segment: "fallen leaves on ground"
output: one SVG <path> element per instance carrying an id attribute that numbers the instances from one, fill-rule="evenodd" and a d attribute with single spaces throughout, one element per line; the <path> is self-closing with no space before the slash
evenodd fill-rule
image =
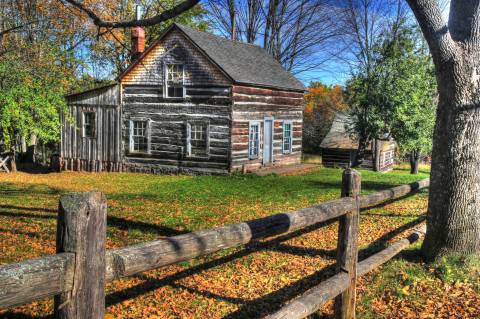
<path id="1" fill-rule="evenodd" d="M 56 211 L 60 194 L 70 191 L 100 190 L 106 194 L 109 207 L 107 238 L 107 248 L 115 248 L 199 229 L 247 220 L 307 206 L 339 197 L 341 170 L 321 169 L 295 176 L 243 176 L 217 177 L 159 176 L 139 174 L 111 174 L 75 173 L 27 174 L 0 174 L 0 264 L 11 263 L 55 252 Z M 324 227 L 255 242 L 248 246 L 224 251 L 205 257 L 151 271 L 107 284 L 106 318 L 254 318 L 267 314 L 333 274 L 337 233 L 337 223 L 330 223 Z M 361 219 L 360 244 L 363 249 L 361 256 L 366 256 L 382 248 L 388 242 L 394 240 L 419 223 L 426 209 L 426 191 L 420 194 L 363 212 Z M 404 169 L 385 174 L 363 171 L 363 191 L 367 193 L 424 178 L 427 175 L 411 176 Z M 386 292 L 374 297 L 369 306 L 392 316 L 378 318 L 394 318 L 417 312 L 415 305 L 403 305 L 401 298 L 395 299 Z M 0 313 L 3 317 L 40 316 L 52 313 L 52 300 L 36 302 Z M 452 299 L 470 301 L 461 309 L 478 308 L 478 299 Z M 361 281 L 359 287 L 361 293 L 370 287 L 368 281 Z M 330 302 L 325 309 L 327 316 L 331 311 Z M 464 295 L 469 296 L 471 291 L 464 287 Z M 434 305 L 439 301 L 432 297 Z M 407 292 L 412 294 L 412 287 Z"/>

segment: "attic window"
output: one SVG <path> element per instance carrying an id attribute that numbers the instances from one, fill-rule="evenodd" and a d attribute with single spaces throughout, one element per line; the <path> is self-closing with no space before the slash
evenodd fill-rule
<path id="1" fill-rule="evenodd" d="M 166 64 L 166 89 L 167 97 L 171 97 L 182 98 L 184 97 L 184 66 L 181 64 Z"/>

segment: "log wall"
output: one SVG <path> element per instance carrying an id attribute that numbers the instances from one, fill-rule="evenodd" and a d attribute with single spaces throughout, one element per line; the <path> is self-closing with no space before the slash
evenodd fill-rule
<path id="1" fill-rule="evenodd" d="M 259 168 L 263 165 L 263 122 L 266 117 L 274 117 L 273 152 L 273 165 L 286 165 L 299 163 L 301 159 L 302 147 L 302 127 L 303 93 L 278 90 L 257 88 L 244 86 L 233 86 L 232 91 L 233 102 L 232 111 L 232 136 L 231 169 L 233 171 L 240 170 L 244 168 L 248 171 L 253 171 Z M 249 159 L 248 146 L 248 137 L 249 123 L 252 121 L 260 121 L 260 153 L 258 159 Z M 283 154 L 282 148 L 283 138 L 283 121 L 292 121 L 293 131 L 292 152 L 288 154 Z"/>
<path id="2" fill-rule="evenodd" d="M 122 132 L 124 169 L 130 171 L 161 173 L 228 174 L 230 154 L 231 103 L 231 91 L 230 80 L 213 64 L 188 40 L 178 31 L 174 30 L 170 33 L 147 54 L 140 63 L 130 70 L 122 79 L 122 105 L 123 113 Z M 136 118 L 140 118 L 150 121 L 150 153 L 129 153 L 129 121 Z M 184 67 L 185 98 L 166 98 L 164 93 L 165 67 L 166 63 L 181 63 Z M 187 136 L 187 124 L 195 122 L 208 126 L 207 133 L 208 146 L 206 156 L 186 156 Z"/>
<path id="3" fill-rule="evenodd" d="M 227 174 L 229 165 L 231 112 L 230 87 L 191 85 L 186 87 L 186 99 L 162 98 L 162 90 L 155 86 L 128 85 L 124 87 L 123 122 L 122 128 L 123 144 L 122 151 L 124 162 L 125 170 L 158 173 L 184 173 Z M 137 118 L 147 119 L 150 123 L 150 153 L 129 153 L 129 120 Z M 207 125 L 208 143 L 207 154 L 203 156 L 186 156 L 187 132 L 186 124 L 195 122 Z"/>

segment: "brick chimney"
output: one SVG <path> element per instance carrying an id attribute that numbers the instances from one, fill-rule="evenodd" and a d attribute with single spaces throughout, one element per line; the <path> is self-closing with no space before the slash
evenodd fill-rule
<path id="1" fill-rule="evenodd" d="M 144 51 L 145 49 L 145 33 L 143 28 L 138 26 L 137 26 L 132 29 L 131 36 L 132 44 L 131 53 L 131 57 L 132 61 L 134 61 L 138 59 Z M 136 7 L 136 20 L 140 20 L 141 18 L 142 12 L 142 8 L 139 4 Z"/>
<path id="2" fill-rule="evenodd" d="M 143 28 L 137 26 L 132 29 L 131 36 L 132 46 L 131 53 L 131 57 L 132 61 L 133 61 L 137 60 L 144 51 L 145 49 L 145 33 Z"/>

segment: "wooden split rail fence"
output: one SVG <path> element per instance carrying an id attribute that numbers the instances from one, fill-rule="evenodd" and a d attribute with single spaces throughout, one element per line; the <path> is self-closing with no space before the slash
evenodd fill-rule
<path id="1" fill-rule="evenodd" d="M 267 318 L 302 318 L 316 312 L 327 301 L 335 297 L 335 310 L 337 318 L 355 318 L 355 278 L 364 274 L 390 259 L 423 234 L 424 228 L 416 231 L 406 239 L 398 241 L 382 251 L 357 264 L 357 246 L 360 209 L 369 207 L 402 197 L 430 185 L 428 179 L 359 197 L 361 184 L 360 174 L 347 168 L 342 176 L 342 198 L 305 208 L 236 224 L 184 234 L 113 250 L 105 250 L 107 208 L 106 199 L 103 194 L 96 192 L 66 194 L 61 197 L 57 225 L 57 254 L 0 266 L 0 308 L 11 307 L 54 296 L 55 318 L 82 319 L 86 318 L 99 319 L 104 317 L 105 305 L 105 282 L 132 275 L 219 251 L 228 248 L 244 245 L 254 240 L 292 232 L 339 217 L 339 236 L 337 254 L 337 273 Z"/>

